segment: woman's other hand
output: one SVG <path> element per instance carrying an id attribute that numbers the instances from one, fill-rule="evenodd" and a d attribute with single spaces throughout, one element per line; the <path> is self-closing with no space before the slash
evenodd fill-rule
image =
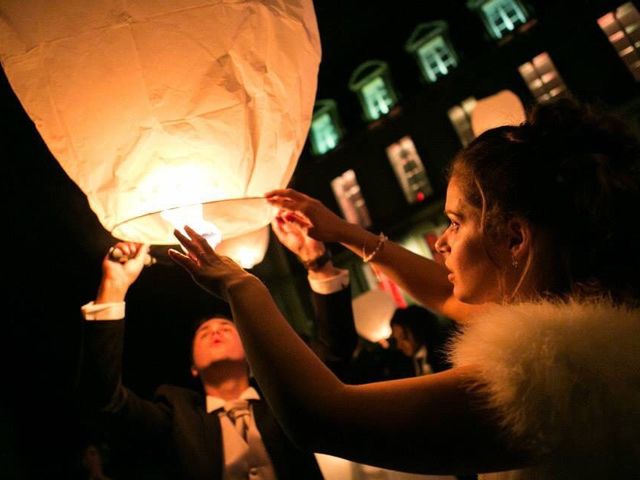
<path id="1" fill-rule="evenodd" d="M 254 277 L 228 257 L 219 256 L 202 236 L 189 227 L 185 225 L 186 236 L 177 230 L 173 231 L 175 236 L 188 253 L 186 255 L 174 249 L 168 251 L 170 258 L 187 270 L 197 284 L 210 293 L 228 302 L 229 289 L 246 279 Z"/>
<path id="2" fill-rule="evenodd" d="M 307 232 L 310 237 L 323 242 L 339 242 L 342 238 L 342 231 L 350 224 L 335 214 L 319 201 L 295 190 L 291 189 L 281 189 L 272 191 L 265 194 L 267 201 L 281 209 L 279 215 L 284 216 L 288 222 L 294 222 L 298 224 Z"/>

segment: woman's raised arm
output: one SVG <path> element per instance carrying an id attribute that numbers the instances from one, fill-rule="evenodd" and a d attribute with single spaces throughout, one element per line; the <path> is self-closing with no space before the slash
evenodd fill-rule
<path id="1" fill-rule="evenodd" d="M 453 288 L 447 277 L 449 272 L 445 267 L 428 258 L 416 254 L 393 242 L 389 241 L 339 217 L 317 200 L 292 189 L 269 191 L 265 196 L 270 203 L 289 212 L 288 220 L 297 222 L 307 229 L 311 237 L 326 242 L 338 242 L 362 258 L 371 255 L 375 252 L 370 261 L 417 301 L 430 309 L 459 322 L 464 322 L 481 311 L 483 307 L 463 303 L 453 297 Z"/>
<path id="2" fill-rule="evenodd" d="M 340 382 L 309 349 L 282 316 L 265 286 L 255 277 L 246 272 L 228 258 L 217 256 L 202 237 L 187 228 L 189 238 L 176 232 L 177 237 L 188 252 L 187 256 L 172 249 L 170 256 L 190 272 L 196 282 L 208 291 L 228 301 L 254 373 L 281 425 L 295 441 L 311 449 L 383 467 L 430 473 L 488 471 L 514 467 L 523 462 L 520 455 L 508 452 L 498 433 L 491 425 L 491 415 L 479 407 L 480 399 L 470 386 L 474 368 L 455 369 L 439 374 L 412 379 L 357 386 L 346 385 Z"/>

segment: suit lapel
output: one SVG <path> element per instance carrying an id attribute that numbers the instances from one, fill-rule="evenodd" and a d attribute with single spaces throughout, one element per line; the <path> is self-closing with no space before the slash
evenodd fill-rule
<path id="1" fill-rule="evenodd" d="M 220 421 L 216 413 L 207 414 L 205 408 L 199 409 L 202 422 L 202 429 L 201 434 L 204 438 L 203 446 L 208 452 L 202 452 L 204 461 L 205 469 L 207 472 L 207 477 L 213 479 L 222 479 L 224 466 L 223 442 Z"/>
<path id="2" fill-rule="evenodd" d="M 259 431 L 266 449 L 271 459 L 277 478 L 288 478 L 281 470 L 291 459 L 287 458 L 287 453 L 283 447 L 288 440 L 280 428 L 277 424 L 273 415 L 270 411 L 266 402 L 263 400 L 261 401 L 252 402 L 256 425 Z"/>

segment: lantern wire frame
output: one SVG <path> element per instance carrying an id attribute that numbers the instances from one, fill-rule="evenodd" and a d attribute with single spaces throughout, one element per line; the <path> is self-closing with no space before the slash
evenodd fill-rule
<path id="1" fill-rule="evenodd" d="M 190 226 L 200 233 L 204 233 L 197 223 L 202 222 L 212 224 L 219 230 L 222 241 L 229 240 L 249 233 L 268 225 L 275 216 L 277 209 L 268 203 L 263 196 L 255 196 L 211 201 L 200 204 L 189 204 L 160 211 L 156 211 L 137 216 L 120 223 L 115 226 L 111 233 L 117 238 L 128 241 L 152 243 L 158 245 L 170 245 L 176 243 L 173 231 L 186 225 Z M 185 215 L 182 225 L 170 221 L 167 217 L 167 212 L 174 212 L 190 208 L 199 210 L 201 206 L 201 217 Z M 150 238 L 149 234 L 151 231 L 163 233 L 160 237 L 156 236 Z"/>

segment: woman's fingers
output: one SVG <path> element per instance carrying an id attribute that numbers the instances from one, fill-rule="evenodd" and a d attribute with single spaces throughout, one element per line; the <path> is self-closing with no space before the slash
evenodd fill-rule
<path id="1" fill-rule="evenodd" d="M 312 226 L 312 222 L 303 214 L 299 212 L 293 211 L 289 211 L 284 213 L 283 217 L 287 222 L 296 224 L 303 228 L 307 228 Z"/>
<path id="2" fill-rule="evenodd" d="M 169 249 L 168 252 L 170 258 L 175 262 L 184 268 L 192 274 L 196 273 L 198 268 L 198 264 L 194 260 L 188 256 L 174 249 Z"/>
<path id="3" fill-rule="evenodd" d="M 308 197 L 307 196 L 293 189 L 278 189 L 265 193 L 265 198 L 269 199 L 277 197 L 278 198 L 288 198 L 294 200 L 301 200 Z"/>
<path id="4" fill-rule="evenodd" d="M 279 208 L 283 209 L 292 210 L 297 210 L 300 204 L 301 203 L 287 197 L 274 196 L 266 199 L 271 204 Z"/>
<path id="5" fill-rule="evenodd" d="M 192 253 L 197 254 L 199 250 L 198 246 L 188 237 L 178 230 L 176 228 L 174 231 L 174 235 L 180 243 L 188 252 Z"/>
<path id="6" fill-rule="evenodd" d="M 279 190 L 274 190 L 266 193 L 265 196 L 268 202 L 281 208 L 287 208 L 293 210 L 300 209 L 309 198 L 308 196 L 292 189 L 283 189 Z"/>
<path id="7" fill-rule="evenodd" d="M 192 240 L 200 249 L 204 253 L 209 254 L 213 254 L 214 250 L 204 237 L 187 225 L 185 225 L 184 228 L 186 233 L 190 236 Z"/>

